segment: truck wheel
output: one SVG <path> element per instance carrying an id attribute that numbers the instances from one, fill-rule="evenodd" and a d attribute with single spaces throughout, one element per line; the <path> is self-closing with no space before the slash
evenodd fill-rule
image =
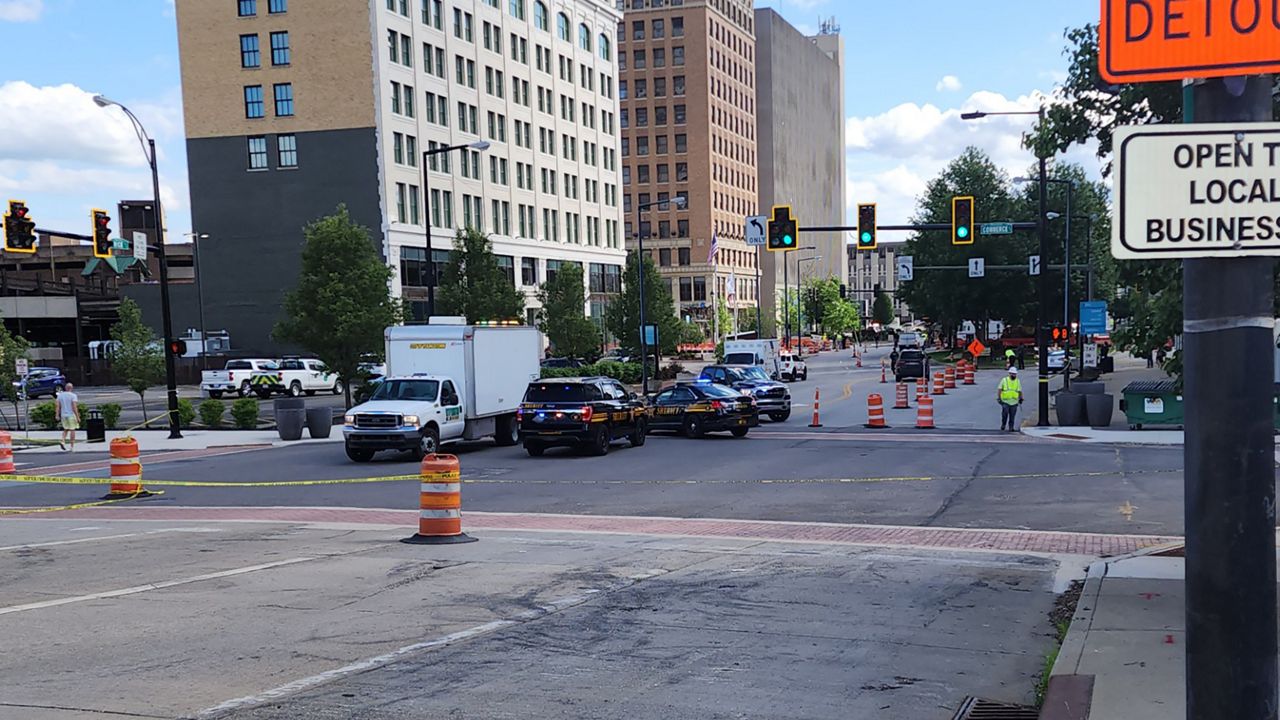
<path id="1" fill-rule="evenodd" d="M 347 457 L 352 461 L 362 463 L 371 461 L 374 455 L 374 450 L 354 448 L 347 444 L 345 449 Z"/>
<path id="2" fill-rule="evenodd" d="M 335 380 L 332 390 L 332 394 L 336 395 L 340 395 L 345 391 L 345 386 L 342 379 Z"/>
<path id="3" fill-rule="evenodd" d="M 288 395 L 291 397 L 296 398 L 301 396 L 303 392 L 300 382 L 295 380 L 288 386 Z"/>
<path id="4" fill-rule="evenodd" d="M 438 430 L 432 427 L 428 427 L 422 431 L 418 445 L 414 448 L 413 452 L 415 459 L 421 460 L 427 456 L 438 452 L 440 448 Z"/>
<path id="5" fill-rule="evenodd" d="M 802 381 L 807 381 L 808 375 L 807 368 L 806 368 L 803 373 L 802 377 Z"/>
<path id="6" fill-rule="evenodd" d="M 210 398 L 215 399 L 220 399 L 224 393 L 221 391 L 215 391 L 211 390 L 209 393 Z"/>
<path id="7" fill-rule="evenodd" d="M 241 383 L 238 393 L 241 398 L 249 397 L 253 390 L 251 384 L 246 380 Z"/>
<path id="8" fill-rule="evenodd" d="M 600 427 L 594 433 L 585 449 L 590 455 L 597 456 L 602 456 L 607 455 L 611 441 L 611 434 L 609 429 L 605 427 Z"/>
<path id="9" fill-rule="evenodd" d="M 524 447 L 525 451 L 532 457 L 542 457 L 545 451 L 545 446 L 539 443 L 533 442 L 525 442 Z"/>
<path id="10" fill-rule="evenodd" d="M 639 447 L 645 444 L 647 432 L 647 424 L 643 419 L 636 422 L 636 427 L 629 437 L 629 442 L 632 447 Z"/>
<path id="11" fill-rule="evenodd" d="M 695 417 L 690 417 L 686 419 L 683 427 L 683 431 L 686 437 L 695 439 L 703 436 L 704 432 L 701 421 Z"/>
<path id="12" fill-rule="evenodd" d="M 504 415 L 499 417 L 495 421 L 495 444 L 500 447 L 510 447 L 519 444 L 519 428 L 514 415 Z"/>
<path id="13" fill-rule="evenodd" d="M 789 419 L 791 413 L 789 409 L 788 411 L 777 412 L 769 414 L 770 419 L 774 422 L 784 422 Z"/>
<path id="14" fill-rule="evenodd" d="M 749 428 L 732 428 L 731 431 L 732 436 L 736 438 L 742 438 L 747 436 Z"/>

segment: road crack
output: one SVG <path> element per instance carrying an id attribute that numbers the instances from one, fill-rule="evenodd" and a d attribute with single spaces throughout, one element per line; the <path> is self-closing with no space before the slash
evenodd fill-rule
<path id="1" fill-rule="evenodd" d="M 949 494 L 935 511 L 921 523 L 922 528 L 932 526 L 938 519 L 950 509 L 955 500 L 971 486 L 981 473 L 984 465 L 1000 451 L 993 447 L 974 466 L 968 478 L 956 489 Z"/>

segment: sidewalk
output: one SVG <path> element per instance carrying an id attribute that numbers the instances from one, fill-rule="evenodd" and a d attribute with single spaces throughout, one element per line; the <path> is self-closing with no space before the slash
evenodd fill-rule
<path id="1" fill-rule="evenodd" d="M 1065 683 L 1073 676 L 1092 676 L 1092 707 L 1087 715 L 1065 714 L 1060 716 L 1096 720 L 1164 720 L 1185 717 L 1185 619 L 1184 560 L 1180 557 L 1160 557 L 1142 554 L 1092 564 L 1070 628 L 1050 675 Z M 1051 701 L 1046 703 L 1045 712 L 1050 712 Z"/>
<path id="2" fill-rule="evenodd" d="M 168 430 L 138 431 L 132 434 L 142 452 L 153 452 L 171 450 L 190 450 L 237 446 L 279 446 L 309 443 L 330 443 L 343 441 L 342 428 L 334 427 L 328 438 L 312 439 L 304 432 L 302 440 L 287 442 L 281 440 L 276 430 L 202 430 L 194 429 L 182 430 L 182 439 L 169 439 Z M 28 435 L 36 445 L 32 447 L 24 447 L 28 434 L 24 432 L 12 432 L 16 452 L 38 452 L 59 451 L 58 442 L 61 436 L 60 431 L 33 430 Z M 105 443 L 87 443 L 82 429 L 77 434 L 75 453 L 107 453 L 110 440 L 125 435 L 123 431 L 107 431 Z"/>

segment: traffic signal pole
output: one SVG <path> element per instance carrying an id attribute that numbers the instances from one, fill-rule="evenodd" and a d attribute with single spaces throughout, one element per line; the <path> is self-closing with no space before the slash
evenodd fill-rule
<path id="1" fill-rule="evenodd" d="M 1186 409 L 1184 457 L 1186 620 L 1186 719 L 1192 720 L 1244 719 L 1273 720 L 1277 719 L 1277 623 L 1275 473 L 1273 422 L 1273 258 L 1246 257 L 1186 259 L 1183 264 L 1184 298 L 1183 345 Z M 1262 122 L 1272 120 L 1272 75 L 1212 79 L 1185 89 L 1184 122 Z"/>
<path id="2" fill-rule="evenodd" d="M 167 262 L 163 231 L 157 159 L 155 141 L 148 137 L 149 157 L 153 183 L 154 199 L 153 208 L 154 224 L 159 272 L 163 330 L 165 341 L 164 348 L 170 439 L 181 439 L 176 376 L 176 363 L 170 344 L 173 338 Z"/>
<path id="3" fill-rule="evenodd" d="M 1038 427 L 1049 427 L 1049 379 L 1048 356 L 1048 331 L 1046 327 L 1046 313 L 1049 302 L 1049 286 L 1047 280 L 1047 273 L 1041 271 L 1038 277 L 1039 300 L 1037 306 L 1038 385 L 1037 389 Z M 1047 216 L 1047 156 L 1042 152 L 1037 152 L 1039 177 L 1038 182 L 1039 187 L 1038 212 L 1036 220 L 1039 246 L 1039 256 L 1042 262 L 1048 258 Z M 1045 108 L 1041 106 L 1038 113 L 1040 126 L 1043 126 L 1045 119 Z"/>

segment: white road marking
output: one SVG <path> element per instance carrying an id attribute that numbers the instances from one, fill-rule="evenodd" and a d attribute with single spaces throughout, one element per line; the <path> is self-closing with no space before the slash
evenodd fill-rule
<path id="1" fill-rule="evenodd" d="M 326 683 L 383 666 L 413 653 L 443 647 L 498 630 L 521 624 L 574 607 L 606 592 L 628 586 L 636 582 L 663 574 L 665 571 L 651 570 L 633 575 L 623 582 L 610 587 L 589 589 L 579 594 L 561 598 L 544 605 L 516 614 L 511 618 L 492 621 L 439 637 L 402 647 L 382 655 L 365 659 L 309 677 L 299 679 L 260 693 L 229 700 L 195 713 L 196 718 L 215 717 L 231 711 L 260 706 Z"/>
<path id="2" fill-rule="evenodd" d="M 302 557 L 238 568 L 186 578 L 147 584 L 90 594 L 4 607 L 0 607 L 0 615 L 47 608 L 94 600 L 118 597 L 238 575 L 316 560 L 321 556 L 314 557 Z"/>
<path id="3" fill-rule="evenodd" d="M 162 533 L 176 532 L 197 533 L 212 533 L 221 531 L 215 528 L 169 528 L 157 530 L 114 535 L 78 538 L 78 539 L 16 545 L 0 547 L 0 551 L 6 551 L 32 548 L 49 547 L 118 539 L 137 537 Z M 95 527 L 78 528 L 71 531 L 95 530 L 101 528 Z"/>

